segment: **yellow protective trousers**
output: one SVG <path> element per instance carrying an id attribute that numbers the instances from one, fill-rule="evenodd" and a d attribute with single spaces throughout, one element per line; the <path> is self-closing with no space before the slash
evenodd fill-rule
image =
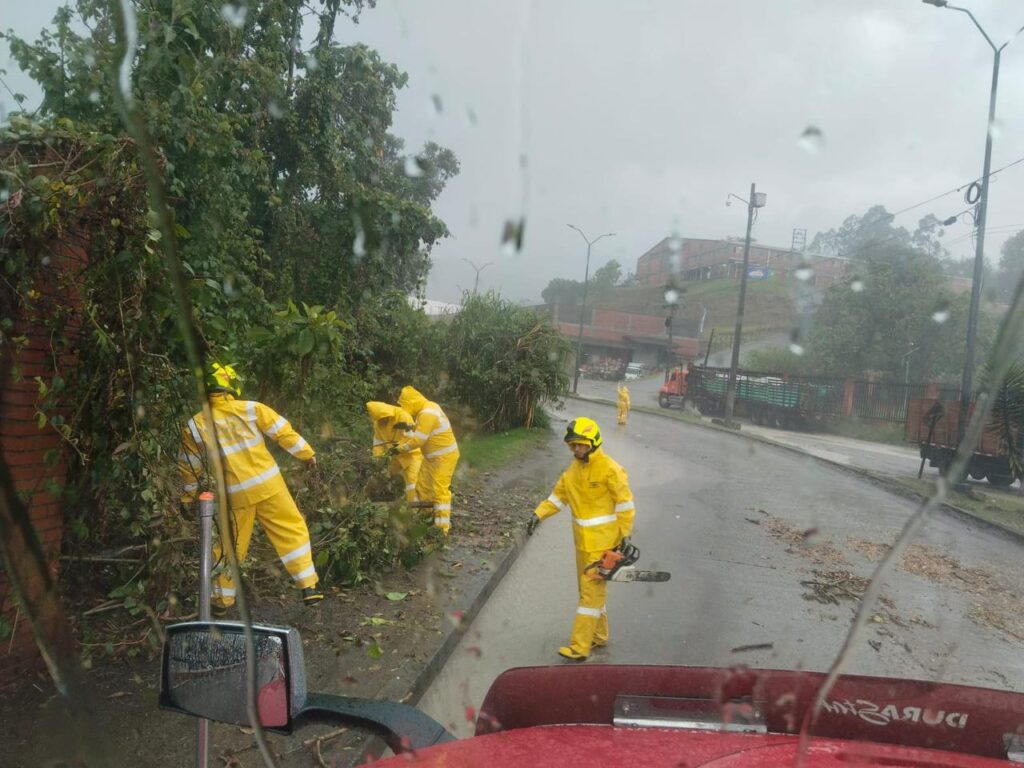
<path id="1" fill-rule="evenodd" d="M 433 524 L 442 530 L 445 535 L 449 534 L 452 503 L 451 483 L 460 455 L 456 445 L 451 447 L 455 450 L 442 449 L 439 455 L 426 454 L 416 482 L 416 494 L 419 501 L 433 501 Z"/>
<path id="2" fill-rule="evenodd" d="M 394 457 L 389 464 L 389 473 L 394 476 L 402 476 L 404 483 L 405 499 L 410 502 L 419 500 L 417 494 L 417 482 L 423 460 L 421 452 L 416 452 Z"/>
<path id="3" fill-rule="evenodd" d="M 619 400 L 618 407 L 617 424 L 622 425 L 627 424 L 627 419 L 629 411 L 629 406 Z"/>
<path id="4" fill-rule="evenodd" d="M 258 520 L 296 586 L 300 589 L 317 585 L 318 578 L 312 558 L 310 536 L 307 526 L 290 493 L 286 490 L 250 506 L 230 508 L 228 514 L 232 523 L 236 554 L 240 563 L 246 558 L 253 532 L 254 522 Z M 237 586 L 231 576 L 227 561 L 223 559 L 222 542 L 226 538 L 223 533 L 214 547 L 213 561 L 220 564 L 215 571 L 212 599 L 214 604 L 226 607 L 234 604 Z"/>
<path id="5" fill-rule="evenodd" d="M 576 562 L 578 579 L 579 601 L 571 633 L 569 647 L 579 655 L 589 656 L 592 646 L 604 646 L 608 643 L 609 633 L 606 606 L 607 582 L 602 579 L 597 579 L 583 573 L 585 567 L 601 559 L 603 552 L 589 552 L 576 550 Z"/>

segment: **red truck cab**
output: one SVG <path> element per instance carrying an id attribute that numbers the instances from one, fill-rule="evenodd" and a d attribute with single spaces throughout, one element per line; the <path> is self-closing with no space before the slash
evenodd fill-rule
<path id="1" fill-rule="evenodd" d="M 670 371 L 669 377 L 659 389 L 659 407 L 668 408 L 674 405 L 682 406 L 685 401 L 688 392 L 687 379 L 689 371 L 688 366 L 681 366 Z"/>

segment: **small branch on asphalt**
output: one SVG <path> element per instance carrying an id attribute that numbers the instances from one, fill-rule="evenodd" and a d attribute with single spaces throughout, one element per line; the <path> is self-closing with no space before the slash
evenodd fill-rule
<path id="1" fill-rule="evenodd" d="M 771 650 L 774 646 L 774 642 L 766 642 L 768 643 L 763 643 L 743 645 L 732 648 L 730 652 L 735 653 L 747 652 L 759 650 Z"/>

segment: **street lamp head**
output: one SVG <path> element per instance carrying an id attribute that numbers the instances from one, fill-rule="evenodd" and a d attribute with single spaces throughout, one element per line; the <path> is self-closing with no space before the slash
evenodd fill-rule
<path id="1" fill-rule="evenodd" d="M 921 0 L 926 4 L 932 5 L 936 7 L 941 8 L 948 6 L 948 0 Z"/>

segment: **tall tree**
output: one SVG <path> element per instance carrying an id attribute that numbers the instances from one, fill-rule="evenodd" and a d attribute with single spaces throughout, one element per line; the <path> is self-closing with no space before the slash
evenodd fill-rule
<path id="1" fill-rule="evenodd" d="M 427 145 L 412 166 L 398 161 L 402 143 L 389 134 L 397 91 L 406 85 L 406 75 L 364 45 L 342 46 L 333 41 L 333 29 L 340 15 L 354 15 L 371 3 L 360 0 L 265 0 L 234 6 L 195 0 L 133 2 L 139 42 L 132 68 L 131 89 L 145 121 L 165 159 L 168 186 L 175 198 L 175 215 L 185 237 L 181 249 L 199 308 L 213 320 L 247 315 L 262 295 L 278 301 L 289 297 L 335 307 L 353 307 L 378 289 L 412 290 L 426 280 L 431 246 L 448 232 L 430 210 L 430 204 L 459 166 L 453 154 L 437 145 Z M 122 133 L 114 107 L 115 51 L 110 4 L 99 0 L 77 0 L 75 7 L 81 23 L 72 24 L 72 11 L 63 8 L 34 44 L 6 33 L 14 59 L 44 87 L 42 111 L 115 134 Z M 311 9 L 318 15 L 319 32 L 311 48 L 303 50 L 295 39 L 300 15 Z"/>
<path id="2" fill-rule="evenodd" d="M 846 218 L 841 226 L 816 235 L 811 243 L 810 251 L 860 259 L 877 258 L 879 254 L 891 252 L 892 247 L 911 245 L 911 235 L 905 228 L 892 226 L 894 218 L 882 205 L 874 205 L 862 216 L 852 215 Z"/>
<path id="3" fill-rule="evenodd" d="M 1005 242 L 1002 247 L 998 271 L 1001 298 L 1008 299 L 1012 294 L 1017 284 L 1024 275 L 1024 230 L 1021 230 Z"/>

